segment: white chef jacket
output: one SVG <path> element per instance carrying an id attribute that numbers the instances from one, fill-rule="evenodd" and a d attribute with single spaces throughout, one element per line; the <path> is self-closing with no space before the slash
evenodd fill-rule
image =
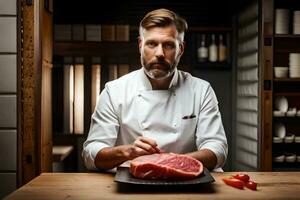
<path id="1" fill-rule="evenodd" d="M 88 137 L 84 144 L 82 153 L 86 167 L 91 170 L 96 170 L 94 162 L 96 155 L 102 148 L 133 143 L 138 136 L 144 136 L 155 140 L 160 148 L 166 152 L 181 153 L 186 153 L 202 149 L 209 149 L 215 153 L 217 160 L 216 168 L 223 166 L 227 156 L 228 146 L 218 106 L 218 101 L 212 88 L 208 82 L 192 76 L 191 74 L 176 69 L 168 90 L 153 90 L 150 82 L 144 72 L 143 68 L 141 68 L 106 84 L 104 89 L 100 95 L 94 112 L 91 119 L 91 125 Z M 193 115 L 193 118 L 186 117 Z"/>

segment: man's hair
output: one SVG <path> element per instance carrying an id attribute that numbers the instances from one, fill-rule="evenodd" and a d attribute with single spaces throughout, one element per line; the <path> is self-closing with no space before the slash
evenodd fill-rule
<path id="1" fill-rule="evenodd" d="M 179 38 L 183 41 L 184 32 L 186 31 L 188 27 L 187 24 L 186 20 L 181 17 L 177 14 L 176 13 L 166 9 L 158 9 L 152 11 L 145 15 L 145 17 L 141 20 L 139 30 L 140 36 L 144 35 L 143 34 L 143 29 L 147 30 L 154 27 L 165 27 L 173 24 L 175 25 L 178 32 L 182 37 Z"/>

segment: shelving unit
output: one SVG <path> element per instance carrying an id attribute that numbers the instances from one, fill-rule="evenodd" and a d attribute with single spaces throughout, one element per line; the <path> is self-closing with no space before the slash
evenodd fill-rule
<path id="1" fill-rule="evenodd" d="M 188 71 L 191 71 L 190 67 L 196 70 L 203 69 L 211 69 L 215 70 L 222 69 L 230 69 L 231 65 L 231 37 L 232 27 L 191 27 L 188 32 L 186 36 L 186 47 L 185 52 L 182 59 L 181 64 L 185 66 L 191 66 L 185 69 Z M 125 42 L 115 41 L 111 42 L 105 41 L 98 42 L 74 41 L 62 41 L 58 42 L 54 42 L 53 49 L 54 56 L 100 56 L 104 58 L 101 62 L 109 63 L 113 58 L 114 62 L 119 62 L 120 59 L 122 63 L 125 61 L 133 65 L 139 65 L 139 57 L 138 46 L 137 41 L 131 41 Z M 224 62 L 203 62 L 201 63 L 197 61 L 197 51 L 200 41 L 198 41 L 200 34 L 214 34 L 223 34 L 226 40 L 225 42 L 227 49 L 227 60 Z M 138 27 L 130 27 L 130 32 L 138 31 Z M 207 46 L 210 42 L 208 39 Z"/>
<path id="2" fill-rule="evenodd" d="M 293 11 L 300 10 L 299 2 L 293 1 L 289 1 L 283 2 L 278 0 L 274 0 L 273 19 L 273 61 L 273 67 L 278 66 L 282 66 L 289 67 L 289 53 L 300 53 L 300 49 L 299 45 L 300 41 L 300 35 L 291 34 L 292 32 L 293 20 Z M 272 133 L 272 138 L 276 137 L 275 132 L 275 126 L 280 123 L 283 124 L 286 130 L 286 137 L 289 136 L 294 135 L 294 139 L 290 142 L 286 142 L 284 138 L 282 142 L 272 142 L 272 171 L 287 171 L 291 170 L 296 171 L 300 171 L 300 142 L 295 140 L 295 137 L 300 137 L 300 116 L 297 115 L 293 116 L 287 116 L 285 112 L 285 116 L 280 117 L 273 115 L 272 124 L 273 124 Z M 275 105 L 276 98 L 281 97 L 285 97 L 288 101 L 288 109 L 296 108 L 297 111 L 300 110 L 300 77 L 294 78 L 287 77 L 285 78 L 274 78 L 272 80 L 272 92 L 273 106 L 272 111 L 276 110 Z M 289 30 L 288 34 L 276 34 L 275 31 L 276 22 L 275 11 L 280 8 L 288 9 L 290 13 L 289 18 Z M 278 159 L 282 155 L 282 160 Z"/>
<path id="3" fill-rule="evenodd" d="M 190 38 L 192 38 L 192 41 L 187 41 L 188 48 L 190 48 L 190 52 L 187 53 L 187 56 L 191 59 L 191 63 L 193 70 L 226 70 L 231 69 L 232 51 L 231 45 L 232 29 L 231 27 L 193 27 L 189 30 L 190 32 Z M 201 43 L 201 35 L 204 34 L 206 38 L 206 43 L 205 45 L 208 49 L 211 42 L 211 35 L 214 34 L 216 38 L 216 44 L 218 48 L 219 40 L 218 36 L 221 35 L 223 36 L 224 41 L 223 41 L 226 47 L 226 60 L 221 62 L 218 61 L 214 62 L 204 61 L 206 62 L 199 62 L 197 54 L 198 48 L 200 47 Z M 209 49 L 208 51 L 208 57 L 209 55 Z"/>

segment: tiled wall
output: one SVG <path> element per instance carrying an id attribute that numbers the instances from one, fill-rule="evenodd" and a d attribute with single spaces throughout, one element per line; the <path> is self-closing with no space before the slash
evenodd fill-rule
<path id="1" fill-rule="evenodd" d="M 259 120 L 259 69 L 258 50 L 259 8 L 257 1 L 253 1 L 254 3 L 240 12 L 239 17 L 238 37 L 237 62 L 236 79 L 237 77 L 236 98 L 236 123 L 235 148 L 233 149 L 235 156 L 234 163 L 235 167 L 234 170 L 239 171 L 256 171 L 258 167 L 259 154 L 258 150 L 259 144 Z"/>
<path id="2" fill-rule="evenodd" d="M 16 189 L 17 152 L 17 30 L 17 0 L 0 0 L 0 181 L 0 200 L 2 198 Z"/>

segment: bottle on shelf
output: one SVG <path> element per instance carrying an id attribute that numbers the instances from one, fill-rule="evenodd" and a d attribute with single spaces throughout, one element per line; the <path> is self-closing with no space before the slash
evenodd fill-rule
<path id="1" fill-rule="evenodd" d="M 211 42 L 209 46 L 209 61 L 212 62 L 216 62 L 218 58 L 217 55 L 218 54 L 217 50 L 217 46 L 215 40 L 215 36 L 213 33 L 211 36 Z"/>
<path id="2" fill-rule="evenodd" d="M 227 57 L 226 50 L 227 52 L 227 49 L 225 45 L 224 46 L 223 37 L 221 33 L 219 36 L 218 54 L 218 60 L 219 62 L 223 62 L 226 61 Z"/>
<path id="3" fill-rule="evenodd" d="M 202 34 L 201 37 L 201 43 L 199 48 L 198 49 L 197 55 L 199 63 L 200 62 L 206 62 L 208 58 L 208 48 L 207 48 L 205 40 L 206 40 L 205 38 L 205 34 Z"/>

